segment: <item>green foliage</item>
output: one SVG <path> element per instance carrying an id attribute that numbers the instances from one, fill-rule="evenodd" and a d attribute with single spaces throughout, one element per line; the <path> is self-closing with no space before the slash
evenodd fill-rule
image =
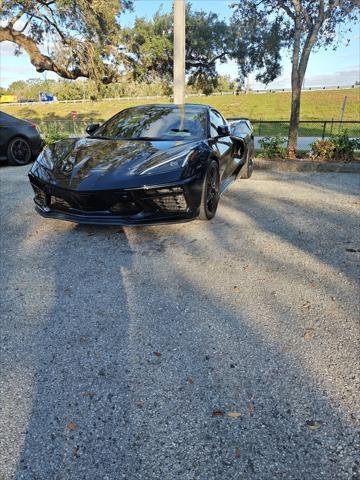
<path id="1" fill-rule="evenodd" d="M 338 135 L 332 137 L 332 141 L 334 142 L 335 148 L 334 153 L 336 160 L 345 161 L 352 161 L 355 151 L 360 150 L 360 138 L 352 139 L 349 136 L 347 130 L 345 130 Z"/>
<path id="2" fill-rule="evenodd" d="M 119 76 L 119 69 L 125 60 L 121 47 L 121 30 L 119 22 L 119 15 L 126 9 L 132 8 L 132 0 L 58 0 L 54 1 L 34 0 L 3 0 L 0 4 L 0 14 L 2 21 L 0 28 L 0 41 L 8 40 L 17 44 L 16 52 L 21 53 L 22 49 L 28 53 L 32 63 L 39 73 L 46 70 L 53 71 L 64 78 L 73 79 L 81 77 L 91 78 L 99 82 L 108 83 L 116 80 Z M 48 45 L 47 51 L 43 53 L 44 45 Z"/>
<path id="3" fill-rule="evenodd" d="M 42 132 L 42 137 L 45 146 L 49 145 L 58 141 L 68 138 L 69 135 L 67 133 L 54 130 L 48 130 L 43 133 Z"/>
<path id="4" fill-rule="evenodd" d="M 347 162 L 353 160 L 354 154 L 355 151 L 360 149 L 360 139 L 350 139 L 348 132 L 345 130 L 337 135 L 332 136 L 328 139 L 320 140 L 316 140 L 311 146 L 311 151 L 309 157 L 311 160 L 320 161 L 342 161 Z"/>
<path id="5" fill-rule="evenodd" d="M 315 161 L 329 161 L 333 159 L 335 148 L 335 143 L 331 139 L 327 139 L 321 140 L 319 139 L 312 143 L 311 150 L 309 155 L 309 159 Z"/>
<path id="6" fill-rule="evenodd" d="M 286 157 L 286 149 L 283 144 L 286 142 L 286 138 L 279 136 L 275 136 L 273 137 L 265 137 L 259 142 L 262 149 L 265 157 L 272 159 L 282 159 Z"/>
<path id="7" fill-rule="evenodd" d="M 225 63 L 230 59 L 235 59 L 243 68 L 243 72 L 250 72 L 254 67 L 258 68 L 261 61 L 265 76 L 270 82 L 279 72 L 278 68 L 275 73 L 271 59 L 276 58 L 276 50 L 279 46 L 275 42 L 275 26 L 270 32 L 264 45 L 259 41 L 256 47 L 250 50 L 246 48 L 246 39 L 244 32 L 248 33 L 252 30 L 244 21 L 239 29 L 239 22 L 227 23 L 220 19 L 218 15 L 212 12 L 196 11 L 188 4 L 186 10 L 186 70 L 189 86 L 195 91 L 200 91 L 207 94 L 220 89 L 219 85 L 220 77 L 217 71 L 217 63 Z M 169 83 L 172 81 L 173 69 L 173 13 L 162 13 L 160 9 L 152 19 L 137 18 L 133 27 L 123 30 L 123 40 L 127 57 L 128 71 L 132 72 L 133 77 L 136 81 L 149 83 L 155 81 L 164 80 Z M 260 35 L 258 30 L 255 35 Z"/>

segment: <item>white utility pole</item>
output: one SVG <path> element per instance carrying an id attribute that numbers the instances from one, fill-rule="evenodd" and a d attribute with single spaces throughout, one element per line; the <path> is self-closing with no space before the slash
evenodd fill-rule
<path id="1" fill-rule="evenodd" d="M 185 104 L 185 0 L 174 0 L 174 64 L 173 68 L 174 72 L 174 104 Z"/>

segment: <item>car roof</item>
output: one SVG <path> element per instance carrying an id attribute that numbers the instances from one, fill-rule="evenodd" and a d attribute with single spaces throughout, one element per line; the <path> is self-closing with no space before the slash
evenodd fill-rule
<path id="1" fill-rule="evenodd" d="M 7 122 L 12 124 L 16 123 L 23 124 L 28 124 L 29 122 L 25 121 L 27 120 L 17 118 L 2 111 L 0 111 L 0 120 L 3 122 Z"/>

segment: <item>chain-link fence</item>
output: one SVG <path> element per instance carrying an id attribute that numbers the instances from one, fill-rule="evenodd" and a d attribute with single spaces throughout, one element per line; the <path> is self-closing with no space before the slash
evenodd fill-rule
<path id="1" fill-rule="evenodd" d="M 311 149 L 311 144 L 318 138 L 326 138 L 332 135 L 336 135 L 345 131 L 352 138 L 360 138 L 360 121 L 339 121 L 331 120 L 313 121 L 308 120 L 304 121 L 300 121 L 298 136 L 298 149 L 306 151 Z M 90 121 L 86 121 L 78 119 L 70 120 L 41 121 L 36 124 L 43 135 L 55 135 L 62 134 L 66 136 L 81 136 L 85 134 L 86 126 L 90 123 L 101 123 L 101 121 L 94 119 Z M 254 130 L 256 149 L 260 148 L 259 143 L 260 139 L 267 136 L 280 136 L 286 138 L 289 130 L 289 121 L 251 120 Z M 240 118 L 229 118 L 228 121 L 235 121 Z"/>
<path id="2" fill-rule="evenodd" d="M 300 137 L 308 137 L 325 138 L 346 131 L 350 137 L 360 137 L 360 121 L 339 121 L 331 119 L 333 120 L 306 120 L 300 121 L 298 135 Z M 259 137 L 268 136 L 275 136 L 277 135 L 287 137 L 289 129 L 289 121 L 267 120 L 251 120 L 254 130 L 254 134 Z M 236 121 L 238 118 L 229 118 L 228 121 Z"/>

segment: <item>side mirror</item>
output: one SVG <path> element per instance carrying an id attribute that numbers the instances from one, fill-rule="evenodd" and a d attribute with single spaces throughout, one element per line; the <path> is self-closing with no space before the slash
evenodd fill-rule
<path id="1" fill-rule="evenodd" d="M 227 125 L 217 126 L 217 132 L 220 138 L 221 137 L 225 137 L 230 135 L 230 130 L 228 126 Z"/>
<path id="2" fill-rule="evenodd" d="M 89 124 L 86 128 L 86 134 L 87 132 L 90 136 L 91 135 L 99 128 L 100 124 L 98 123 L 92 123 L 94 124 Z"/>

